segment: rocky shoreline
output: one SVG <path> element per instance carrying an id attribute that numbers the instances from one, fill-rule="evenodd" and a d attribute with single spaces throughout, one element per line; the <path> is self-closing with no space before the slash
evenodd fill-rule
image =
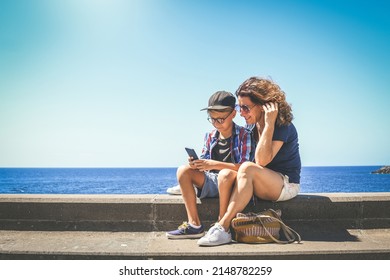
<path id="1" fill-rule="evenodd" d="M 390 166 L 385 166 L 383 167 L 381 167 L 380 169 L 370 172 L 373 174 L 390 174 Z"/>

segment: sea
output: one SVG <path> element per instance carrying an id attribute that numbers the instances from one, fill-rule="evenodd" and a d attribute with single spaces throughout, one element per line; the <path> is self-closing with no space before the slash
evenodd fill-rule
<path id="1" fill-rule="evenodd" d="M 176 172 L 177 168 L 0 168 L 0 193 L 5 194 L 165 194 L 167 188 L 177 185 Z M 338 193 L 343 192 L 347 193 L 364 192 L 390 192 L 390 174 L 371 174 L 382 166 L 337 166 L 327 167 L 303 167 L 301 173 L 301 193 Z"/>

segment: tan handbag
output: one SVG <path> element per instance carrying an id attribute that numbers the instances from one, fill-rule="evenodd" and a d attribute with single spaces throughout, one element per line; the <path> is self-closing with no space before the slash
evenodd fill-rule
<path id="1" fill-rule="evenodd" d="M 296 241 L 300 244 L 301 240 L 300 235 L 294 230 L 285 224 L 281 219 L 281 210 L 268 209 L 268 210 L 258 213 L 246 213 L 248 214 L 238 213 L 231 223 L 233 229 L 235 234 L 235 239 L 237 242 L 250 243 L 268 243 L 275 242 L 281 244 L 291 243 Z M 282 229 L 287 240 L 285 241 L 280 240 L 280 230 Z"/>

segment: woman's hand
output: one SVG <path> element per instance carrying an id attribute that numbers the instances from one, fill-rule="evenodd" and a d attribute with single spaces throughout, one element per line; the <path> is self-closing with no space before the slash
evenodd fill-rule
<path id="1" fill-rule="evenodd" d="M 264 115 L 264 122 L 262 128 L 258 123 L 257 126 L 259 135 L 259 139 L 258 143 L 256 147 L 255 157 L 255 161 L 258 165 L 265 166 L 269 164 L 273 159 L 283 143 L 282 141 L 273 141 L 273 135 L 275 127 L 275 123 L 278 115 L 278 103 L 267 103 L 262 106 L 262 110 Z"/>
<path id="2" fill-rule="evenodd" d="M 270 125 L 274 126 L 278 115 L 278 104 L 275 102 L 269 102 L 271 103 L 267 103 L 262 106 L 264 113 L 265 125 Z"/>

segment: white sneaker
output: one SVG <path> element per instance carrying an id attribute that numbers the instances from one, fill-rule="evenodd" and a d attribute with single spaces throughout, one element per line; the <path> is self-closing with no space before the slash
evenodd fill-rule
<path id="1" fill-rule="evenodd" d="M 176 185 L 178 186 L 174 186 L 167 189 L 167 193 L 173 195 L 181 195 L 181 192 L 180 185 Z"/>
<path id="2" fill-rule="evenodd" d="M 200 246 L 217 246 L 219 245 L 231 243 L 232 239 L 231 234 L 230 232 L 226 232 L 225 230 L 220 224 L 216 223 L 215 225 L 211 227 L 205 236 L 198 240 L 197 244 Z"/>

